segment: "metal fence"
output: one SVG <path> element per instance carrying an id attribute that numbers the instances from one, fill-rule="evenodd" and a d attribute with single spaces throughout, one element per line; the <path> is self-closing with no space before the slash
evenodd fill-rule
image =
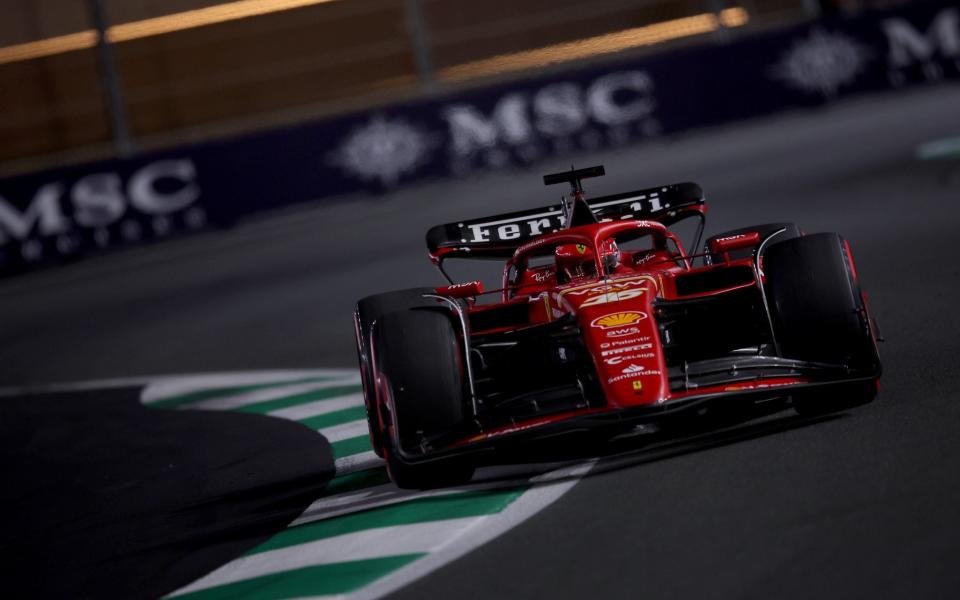
<path id="1" fill-rule="evenodd" d="M 823 2 L 814 0 L 487 0 L 193 0 L 3 0 L 5 17 L 0 25 L 0 175 L 42 166 L 118 154 L 282 124 L 437 92 L 494 78 L 525 76 L 575 60 L 591 60 L 616 53 L 640 52 L 664 44 L 723 43 L 743 32 L 806 19 L 817 14 Z"/>

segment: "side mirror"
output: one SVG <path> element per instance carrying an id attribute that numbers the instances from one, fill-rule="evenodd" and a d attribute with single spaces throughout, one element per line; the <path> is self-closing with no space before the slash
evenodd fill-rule
<path id="1" fill-rule="evenodd" d="M 435 292 L 439 295 L 455 298 L 466 298 L 476 296 L 482 294 L 484 290 L 483 285 L 481 281 L 474 281 L 464 283 L 442 286 L 435 288 Z"/>
<path id="2" fill-rule="evenodd" d="M 735 250 L 754 247 L 760 243 L 760 236 L 759 232 L 750 232 L 711 240 L 709 244 L 711 254 L 727 254 Z"/>

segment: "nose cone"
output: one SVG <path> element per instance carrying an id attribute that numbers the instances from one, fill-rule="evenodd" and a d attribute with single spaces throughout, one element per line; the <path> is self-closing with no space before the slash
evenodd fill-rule
<path id="1" fill-rule="evenodd" d="M 652 277 L 644 276 L 597 284 L 565 294 L 575 305 L 579 323 L 609 404 L 616 406 L 656 404 L 669 392 L 665 375 L 666 371 L 656 322 L 652 315 L 652 303 L 656 296 L 656 284 Z"/>

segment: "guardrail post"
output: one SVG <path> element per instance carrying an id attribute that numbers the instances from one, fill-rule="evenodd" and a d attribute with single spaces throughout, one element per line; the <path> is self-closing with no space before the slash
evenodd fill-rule
<path id="1" fill-rule="evenodd" d="M 823 12 L 822 0 L 803 0 L 802 4 L 805 12 L 810 18 L 819 18 Z"/>
<path id="2" fill-rule="evenodd" d="M 725 5 L 724 0 L 709 0 L 708 4 L 710 12 L 714 14 L 718 26 L 714 34 L 716 41 L 721 44 L 729 43 L 730 39 L 730 33 L 722 19 L 722 15 Z"/>
<path id="3" fill-rule="evenodd" d="M 428 91 L 435 88 L 435 75 L 429 36 L 421 0 L 405 0 L 406 25 L 411 39 L 417 73 L 421 86 Z"/>
<path id="4" fill-rule="evenodd" d="M 97 57 L 102 89 L 111 126 L 115 148 L 119 156 L 123 157 L 128 156 L 134 152 L 134 146 L 129 131 L 125 105 L 123 98 L 120 78 L 117 70 L 111 45 L 107 37 L 107 25 L 105 15 L 102 7 L 101 0 L 88 0 L 88 7 L 91 19 L 98 35 L 97 48 Z"/>

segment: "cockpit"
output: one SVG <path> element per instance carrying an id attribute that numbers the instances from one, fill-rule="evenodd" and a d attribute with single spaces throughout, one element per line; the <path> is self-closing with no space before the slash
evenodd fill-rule
<path id="1" fill-rule="evenodd" d="M 689 268 L 680 246 L 675 237 L 661 224 L 648 222 L 612 224 L 599 230 L 581 232 L 574 228 L 553 235 L 534 244 L 518 248 L 512 259 L 507 264 L 504 281 L 508 299 L 520 295 L 534 295 L 556 286 L 577 285 L 597 281 L 602 277 L 613 277 L 629 275 L 653 269 L 664 269 L 664 263 L 671 263 L 679 268 Z"/>
<path id="2" fill-rule="evenodd" d="M 563 284 L 575 282 L 580 282 L 596 278 L 597 272 L 595 254 L 588 244 L 577 243 L 558 244 L 554 249 L 554 270 L 558 284 Z"/>

